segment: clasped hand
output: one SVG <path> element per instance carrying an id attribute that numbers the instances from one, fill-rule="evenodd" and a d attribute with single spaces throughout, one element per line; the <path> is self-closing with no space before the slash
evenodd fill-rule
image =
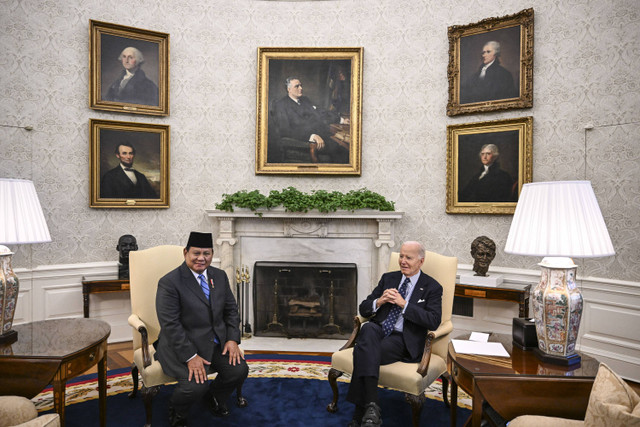
<path id="1" fill-rule="evenodd" d="M 380 298 L 378 298 L 378 307 L 386 303 L 391 303 L 397 305 L 403 309 L 406 303 L 406 302 L 400 293 L 397 288 L 390 288 L 385 290 Z"/>

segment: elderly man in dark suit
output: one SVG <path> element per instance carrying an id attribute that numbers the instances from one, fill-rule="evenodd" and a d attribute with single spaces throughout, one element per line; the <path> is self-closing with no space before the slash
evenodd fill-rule
<path id="1" fill-rule="evenodd" d="M 322 109 L 317 106 L 307 97 L 303 95 L 302 82 L 296 77 L 288 77 L 285 82 L 287 95 L 276 101 L 273 108 L 273 124 L 276 128 L 273 134 L 277 135 L 276 139 L 285 138 L 291 138 L 309 147 L 311 154 L 311 162 L 318 162 L 318 153 L 327 153 L 332 163 L 349 163 L 349 152 L 331 139 L 330 123 L 348 123 L 348 119 L 341 118 L 338 113 Z M 278 141 L 270 141 L 270 144 L 278 144 Z M 269 151 L 274 152 L 273 148 Z"/>
<path id="2" fill-rule="evenodd" d="M 145 175 L 133 168 L 133 164 L 135 155 L 135 147 L 126 141 L 116 146 L 115 153 L 120 162 L 118 166 L 106 172 L 101 179 L 100 192 L 100 197 L 103 198 L 154 199 L 158 197 Z"/>
<path id="3" fill-rule="evenodd" d="M 382 422 L 377 396 L 377 386 L 380 366 L 398 361 L 417 362 L 422 357 L 427 331 L 437 329 L 441 321 L 443 287 L 434 279 L 421 271 L 425 256 L 425 249 L 420 243 L 411 241 L 404 243 L 400 249 L 399 260 L 400 271 L 385 273 L 372 293 L 360 304 L 359 311 L 362 316 L 371 317 L 369 321 L 363 324 L 357 339 L 353 355 L 354 368 L 347 396 L 347 400 L 357 405 L 349 427 L 366 426 L 379 426 Z"/>
<path id="4" fill-rule="evenodd" d="M 184 252 L 185 262 L 159 280 L 156 298 L 157 314 L 161 329 L 157 343 L 157 357 L 165 373 L 177 379 L 177 384 L 169 403 L 169 415 L 171 426 L 185 426 L 189 409 L 195 401 L 204 397 L 206 404 L 215 416 L 225 416 L 229 414 L 226 403 L 233 390 L 248 377 L 248 367 L 238 346 L 241 340 L 238 309 L 225 271 L 210 266 L 213 255 L 212 233 L 192 232 Z M 207 375 L 217 371 L 217 377 L 209 384 Z"/>
<path id="5" fill-rule="evenodd" d="M 157 85 L 151 81 L 140 67 L 144 62 L 144 56 L 136 47 L 127 47 L 121 53 L 118 59 L 122 64 L 124 69 L 117 79 L 111 84 L 103 98 L 104 100 L 155 106 L 159 106 L 159 94 Z"/>

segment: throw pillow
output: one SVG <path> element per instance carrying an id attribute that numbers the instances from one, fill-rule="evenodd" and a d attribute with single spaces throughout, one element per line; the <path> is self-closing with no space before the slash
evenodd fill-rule
<path id="1" fill-rule="evenodd" d="M 589 427 L 624 426 L 640 426 L 640 397 L 616 374 L 606 365 L 606 364 L 601 363 L 591 391 L 588 405 L 585 417 L 585 426 Z"/>

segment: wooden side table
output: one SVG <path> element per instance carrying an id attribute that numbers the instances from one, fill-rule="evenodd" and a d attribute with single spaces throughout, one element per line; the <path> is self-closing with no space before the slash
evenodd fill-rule
<path id="1" fill-rule="evenodd" d="M 95 280 L 88 280 L 83 277 L 82 284 L 84 318 L 89 318 L 89 295 L 93 293 L 107 293 L 129 291 L 130 288 L 129 279 L 117 279 Z"/>
<path id="2" fill-rule="evenodd" d="M 107 351 L 107 340 L 111 331 L 109 324 L 101 320 L 72 318 L 40 321 L 13 326 L 18 333 L 18 340 L 12 344 L 0 346 L 0 395 L 16 395 L 33 398 L 49 384 L 53 384 L 54 408 L 60 416 L 61 425 L 65 426 L 65 390 L 67 381 L 97 364 L 98 370 L 100 425 L 106 427 Z"/>
<path id="3" fill-rule="evenodd" d="M 490 395 L 477 393 L 476 378 L 492 378 L 493 384 L 500 383 L 498 389 L 511 390 L 510 398 L 501 400 L 499 406 L 502 413 L 509 414 L 523 405 L 523 401 L 529 399 L 535 402 L 537 396 L 544 396 L 548 399 L 555 399 L 557 407 L 564 408 L 564 413 L 560 412 L 558 416 L 566 415 L 565 418 L 572 418 L 575 412 L 571 410 L 575 403 L 573 398 L 579 394 L 568 393 L 567 390 L 573 387 L 590 390 L 590 385 L 596 377 L 599 364 L 597 360 L 582 353 L 581 365 L 568 367 L 545 363 L 539 360 L 532 351 L 526 351 L 512 346 L 512 336 L 507 334 L 492 334 L 490 340 L 501 342 L 511 357 L 497 357 L 466 354 L 456 354 L 453 344 L 449 343 L 447 359 L 447 370 L 451 377 L 451 425 L 456 426 L 457 391 L 459 386 L 473 398 L 471 425 L 480 426 L 482 415 L 482 404 L 485 398 L 495 408 L 494 403 L 489 399 Z M 467 339 L 468 335 L 459 338 Z"/>
<path id="4" fill-rule="evenodd" d="M 455 296 L 479 299 L 513 302 L 519 304 L 519 317 L 527 317 L 529 312 L 530 284 L 523 289 L 504 285 L 493 287 L 470 285 L 457 284 L 455 290 Z"/>

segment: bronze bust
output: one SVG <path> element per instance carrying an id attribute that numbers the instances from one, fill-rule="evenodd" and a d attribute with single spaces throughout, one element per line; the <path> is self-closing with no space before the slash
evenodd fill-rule
<path id="1" fill-rule="evenodd" d="M 475 272 L 475 276 L 487 276 L 487 272 L 490 264 L 495 257 L 496 253 L 496 245 L 493 240 L 485 236 L 479 236 L 471 243 L 471 254 L 474 260 L 473 271 Z"/>
<path id="2" fill-rule="evenodd" d="M 132 251 L 138 250 L 138 247 L 136 239 L 134 236 L 127 234 L 121 236 L 118 241 L 116 248 L 119 252 L 118 277 L 120 279 L 129 279 L 129 252 Z"/>

